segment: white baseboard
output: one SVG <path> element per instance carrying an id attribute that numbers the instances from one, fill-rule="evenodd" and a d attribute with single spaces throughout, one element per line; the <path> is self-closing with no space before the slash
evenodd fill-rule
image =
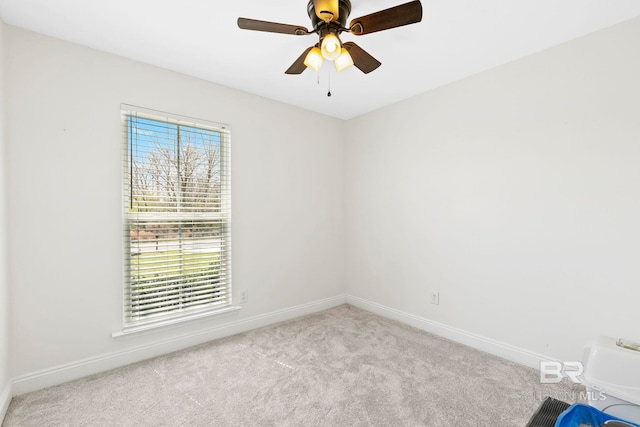
<path id="1" fill-rule="evenodd" d="M 479 335 L 398 310 L 348 294 L 346 298 L 348 304 L 403 323 L 468 346 L 538 370 L 542 361 L 558 361 L 552 358 Z"/>
<path id="2" fill-rule="evenodd" d="M 5 385 L 3 389 L 0 390 L 0 425 L 2 425 L 4 419 L 8 408 L 12 398 L 12 386 L 10 382 Z"/>
<path id="3" fill-rule="evenodd" d="M 49 387 L 143 360 L 183 349 L 209 341 L 292 319 L 341 305 L 346 303 L 346 294 L 329 298 L 231 322 L 222 325 L 185 335 L 126 350 L 89 358 L 23 375 L 13 380 L 12 386 L 13 396 L 19 395 Z"/>

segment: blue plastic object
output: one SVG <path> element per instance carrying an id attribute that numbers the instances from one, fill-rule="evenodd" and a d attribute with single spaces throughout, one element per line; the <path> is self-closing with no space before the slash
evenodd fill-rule
<path id="1" fill-rule="evenodd" d="M 566 410 L 560 414 L 555 424 L 555 427 L 580 427 L 584 426 L 593 427 L 600 427 L 605 421 L 612 420 L 621 421 L 631 426 L 640 427 L 640 425 L 629 422 L 607 414 L 591 406 L 583 404 L 577 403 L 572 405 Z"/>

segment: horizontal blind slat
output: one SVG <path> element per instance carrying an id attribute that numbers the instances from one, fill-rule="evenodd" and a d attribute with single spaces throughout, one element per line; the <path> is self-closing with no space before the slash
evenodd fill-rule
<path id="1" fill-rule="evenodd" d="M 149 310 L 142 313 L 136 310 L 131 310 L 127 313 L 132 317 L 134 317 L 138 319 L 143 318 L 149 318 L 153 315 L 156 315 L 161 313 L 172 314 L 176 312 L 181 312 L 186 310 L 184 309 L 196 308 L 196 306 L 200 306 L 223 307 L 228 305 L 224 299 L 222 300 L 214 300 L 207 302 L 201 302 L 196 304 L 192 303 L 185 304 L 181 307 L 177 308 L 169 305 L 155 308 Z"/>
<path id="2" fill-rule="evenodd" d="M 131 303 L 132 310 L 140 311 L 144 310 L 144 311 L 163 306 L 172 305 L 185 304 L 193 300 L 199 300 L 207 299 L 213 301 L 221 300 L 228 294 L 225 292 L 221 292 L 217 294 L 205 291 L 195 292 L 189 294 L 189 298 L 181 301 L 175 298 L 175 294 L 171 293 L 167 293 L 163 295 L 159 295 L 151 298 L 145 298 L 141 299 L 136 297 L 132 297 L 132 305 Z"/>
<path id="3" fill-rule="evenodd" d="M 158 286 L 152 290 L 145 290 L 149 287 L 141 286 L 132 286 L 130 292 L 127 294 L 132 298 L 136 298 L 146 296 L 150 298 L 154 295 L 166 294 L 178 290 L 186 290 L 193 291 L 199 289 L 208 289 L 212 291 L 217 290 L 221 292 L 226 292 L 226 287 L 221 279 L 216 279 L 216 281 L 203 280 L 198 282 L 191 283 L 185 286 L 183 285 L 168 284 L 162 287 Z"/>

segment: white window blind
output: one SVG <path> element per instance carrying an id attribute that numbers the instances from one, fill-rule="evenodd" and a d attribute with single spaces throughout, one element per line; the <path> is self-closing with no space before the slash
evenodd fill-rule
<path id="1" fill-rule="evenodd" d="M 231 305 L 230 165 L 230 126 L 124 105 L 121 109 L 125 146 L 124 164 L 123 219 L 124 241 L 124 329 L 220 309 Z"/>

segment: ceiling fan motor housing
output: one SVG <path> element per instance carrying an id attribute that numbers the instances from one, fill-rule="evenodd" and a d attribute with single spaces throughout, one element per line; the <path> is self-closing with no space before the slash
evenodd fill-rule
<path id="1" fill-rule="evenodd" d="M 351 4 L 350 0 L 339 0 L 339 16 L 335 19 L 332 20 L 332 23 L 338 24 L 339 26 L 344 28 L 346 26 L 348 17 L 351 11 Z M 316 13 L 314 2 L 313 0 L 310 0 L 307 7 L 308 15 L 311 20 L 314 29 L 317 30 L 319 26 L 326 23 L 318 17 Z"/>

